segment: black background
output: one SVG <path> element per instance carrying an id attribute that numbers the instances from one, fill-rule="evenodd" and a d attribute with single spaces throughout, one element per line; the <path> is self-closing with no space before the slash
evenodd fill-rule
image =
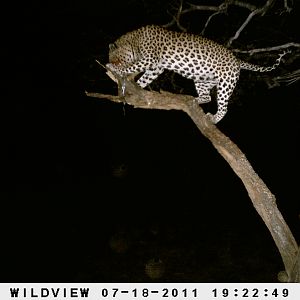
<path id="1" fill-rule="evenodd" d="M 270 234 L 253 207 L 242 184 L 225 162 L 184 113 L 172 111 L 147 111 L 86 97 L 84 90 L 116 94 L 118 89 L 95 62 L 96 58 L 104 64 L 108 61 L 108 44 L 126 32 L 147 24 L 163 24 L 170 23 L 173 1 L 102 1 L 42 1 L 20 4 L 15 2 L 3 11 L 12 17 L 4 26 L 4 54 L 1 61 L 5 75 L 1 106 L 3 125 L 3 187 L 1 191 L 4 240 L 2 244 L 4 270 L 1 274 L 5 282 L 65 282 L 150 281 L 144 273 L 145 262 L 154 257 L 162 259 L 166 264 L 166 273 L 159 281 L 222 282 L 276 281 L 277 272 L 283 269 L 282 261 Z M 292 52 L 272 75 L 263 75 L 246 71 L 242 73 L 226 116 L 218 125 L 243 151 L 258 174 L 276 196 L 279 209 L 299 242 L 299 226 L 299 83 L 268 89 L 265 80 L 297 69 L 296 54 Z M 299 6 L 297 0 L 291 14 L 279 11 L 281 1 L 277 1 L 267 16 L 255 18 L 232 46 L 242 49 L 270 46 L 296 41 L 299 36 Z M 224 44 L 235 32 L 248 14 L 244 9 L 231 8 L 226 15 L 219 16 L 208 27 L 205 35 Z M 176 76 L 177 88 L 169 84 L 170 73 L 166 73 L 152 85 L 154 89 L 163 88 L 174 92 L 195 93 L 191 83 Z M 194 12 L 183 17 L 182 22 L 191 32 L 200 33 L 209 15 L 207 12 Z M 127 252 L 120 254 L 113 252 L 108 241 L 117 234 L 121 234 L 132 242 Z M 276 52 L 243 58 L 259 64 L 271 64 L 276 58 Z M 202 107 L 207 111 L 215 110 L 215 102 Z M 118 177 L 115 172 L 122 166 L 127 170 Z M 265 1 L 250 1 L 256 5 Z"/>

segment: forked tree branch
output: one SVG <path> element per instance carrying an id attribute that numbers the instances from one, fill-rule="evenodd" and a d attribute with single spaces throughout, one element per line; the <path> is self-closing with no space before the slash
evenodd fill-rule
<path id="1" fill-rule="evenodd" d="M 187 31 L 181 22 L 181 17 L 186 14 L 196 11 L 209 11 L 213 13 L 208 17 L 206 22 L 203 27 L 201 34 L 203 34 L 214 17 L 219 15 L 228 13 L 228 8 L 233 6 L 241 8 L 249 11 L 248 15 L 236 31 L 233 36 L 229 38 L 226 44 L 227 48 L 231 46 L 234 40 L 238 39 L 240 35 L 254 17 L 259 16 L 263 16 L 273 7 L 275 0 L 265 0 L 265 4 L 259 7 L 249 3 L 247 1 L 235 0 L 224 0 L 221 4 L 217 6 L 209 5 L 198 5 L 187 2 L 180 0 L 180 3 L 173 9 L 176 11 L 171 14 L 172 20 L 164 27 L 169 27 L 175 24 L 177 25 L 177 27 L 183 31 Z M 283 5 L 282 11 L 290 13 L 292 9 L 292 3 L 290 3 L 286 0 L 283 0 L 282 7 Z M 187 8 L 183 8 L 184 2 Z"/>
<path id="2" fill-rule="evenodd" d="M 238 38 L 241 33 L 252 19 L 253 17 L 257 15 L 261 15 L 263 16 L 266 12 L 272 5 L 274 1 L 275 0 L 267 0 L 264 6 L 254 9 L 250 9 L 251 12 L 250 12 L 248 16 L 237 31 L 236 32 L 228 41 L 227 43 L 227 47 L 229 47 L 232 43 L 232 42 Z M 241 1 L 236 1 L 239 2 Z M 233 2 L 235 2 L 234 0 Z"/>
<path id="3" fill-rule="evenodd" d="M 261 178 L 256 174 L 243 152 L 211 122 L 197 103 L 192 96 L 174 94 L 166 92 L 157 92 L 144 90 L 137 86 L 134 82 L 119 78 L 115 75 L 119 82 L 119 96 L 108 95 L 99 93 L 94 93 L 86 92 L 86 96 L 102 99 L 106 99 L 120 103 L 124 102 L 137 108 L 151 109 L 176 110 L 181 110 L 188 114 L 203 135 L 208 138 L 219 153 L 228 163 L 232 169 L 242 181 L 255 208 L 269 230 L 281 255 L 285 268 L 285 281 L 290 282 L 300 282 L 300 278 L 298 246 L 293 235 L 277 207 L 275 198 Z M 125 96 L 122 96 L 122 87 L 125 83 L 126 89 Z"/>

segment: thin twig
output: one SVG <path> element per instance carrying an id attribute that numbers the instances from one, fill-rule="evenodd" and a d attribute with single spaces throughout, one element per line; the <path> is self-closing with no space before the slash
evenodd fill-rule
<path id="1" fill-rule="evenodd" d="M 219 10 L 210 15 L 207 20 L 204 26 L 202 31 L 201 32 L 202 35 L 204 35 L 205 31 L 212 19 L 214 17 L 222 13 L 224 13 L 225 9 L 224 7 L 224 10 L 222 9 Z M 226 7 L 227 9 L 227 6 Z"/>
<path id="2" fill-rule="evenodd" d="M 247 53 L 251 55 L 255 54 L 256 53 L 266 52 L 275 51 L 286 49 L 293 47 L 300 48 L 300 43 L 290 42 L 288 43 L 287 43 L 275 46 L 260 48 L 253 49 L 249 50 L 231 49 L 233 52 L 240 53 Z"/>

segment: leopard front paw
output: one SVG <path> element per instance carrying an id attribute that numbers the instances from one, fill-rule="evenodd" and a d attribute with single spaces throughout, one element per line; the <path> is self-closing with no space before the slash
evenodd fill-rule
<path id="1" fill-rule="evenodd" d="M 196 100 L 198 104 L 202 104 L 207 103 L 211 101 L 211 96 L 207 94 L 206 95 L 202 95 L 194 99 Z"/>

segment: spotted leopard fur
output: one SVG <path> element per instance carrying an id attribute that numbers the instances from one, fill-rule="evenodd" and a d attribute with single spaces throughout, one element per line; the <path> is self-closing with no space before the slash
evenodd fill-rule
<path id="1" fill-rule="evenodd" d="M 266 72 L 273 70 L 279 65 L 281 58 L 284 54 L 281 54 L 274 65 L 266 67 L 255 65 L 241 60 L 235 57 L 231 51 L 223 46 L 211 40 L 197 35 L 180 32 L 174 32 L 158 26 L 150 25 L 128 33 L 116 40 L 114 44 L 110 44 L 109 55 L 109 62 L 108 67 L 122 76 L 131 74 L 145 72 L 136 82 L 143 88 L 148 85 L 162 73 L 165 69 L 174 71 L 189 79 L 193 79 L 198 96 L 196 99 L 199 104 L 211 101 L 210 91 L 215 86 L 217 90 L 217 103 L 218 107 L 215 115 L 209 114 L 213 123 L 219 122 L 225 115 L 227 111 L 228 101 L 237 83 L 241 69 L 245 69 L 253 71 Z"/>

